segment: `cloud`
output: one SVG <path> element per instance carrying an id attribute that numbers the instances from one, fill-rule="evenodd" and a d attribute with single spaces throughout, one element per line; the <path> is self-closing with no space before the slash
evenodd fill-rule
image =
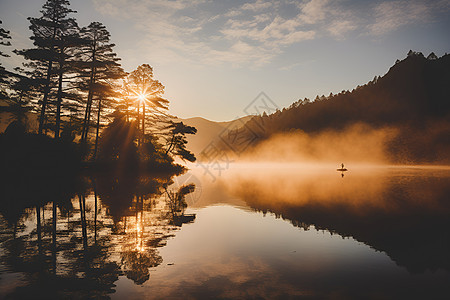
<path id="1" fill-rule="evenodd" d="M 288 45 L 314 38 L 315 32 L 311 30 L 307 31 L 300 30 L 298 20 L 284 19 L 278 16 L 271 20 L 262 16 L 257 16 L 259 17 L 252 20 L 247 20 L 243 21 L 239 20 L 229 20 L 225 29 L 221 30 L 221 32 L 225 38 L 232 40 L 241 39 L 245 39 L 259 42 L 259 45 L 263 47 L 268 47 L 279 52 L 281 46 Z"/>
<path id="2" fill-rule="evenodd" d="M 341 39 L 343 38 L 345 34 L 356 29 L 357 29 L 358 26 L 353 22 L 349 20 L 337 20 L 333 22 L 329 25 L 328 31 L 329 33 L 336 38 Z"/>
<path id="3" fill-rule="evenodd" d="M 300 3 L 300 6 L 302 14 L 300 15 L 300 19 L 304 22 L 308 24 L 314 24 L 324 19 L 327 13 L 327 6 L 330 2 L 327 0 L 312 0 L 306 3 Z"/>
<path id="4" fill-rule="evenodd" d="M 235 66 L 259 66 L 269 63 L 273 58 L 282 53 L 284 48 L 296 43 L 316 38 L 316 32 L 311 29 L 304 29 L 302 20 L 298 17 L 290 18 L 283 16 L 282 9 L 290 1 L 286 0 L 275 3 L 271 1 L 260 0 L 244 3 L 240 5 L 229 5 L 219 12 L 211 8 L 210 2 L 205 0 L 189 1 L 164 1 L 160 0 L 152 1 L 120 0 L 94 0 L 95 7 L 102 14 L 132 22 L 135 30 L 142 34 L 145 39 L 136 43 L 141 50 L 148 46 L 147 51 L 160 61 L 178 60 L 204 64 L 222 64 L 226 63 Z M 297 8 L 300 15 L 300 8 Z"/>
<path id="5" fill-rule="evenodd" d="M 430 19 L 432 7 L 428 2 L 406 1 L 399 1 L 383 2 L 375 6 L 374 10 L 375 16 L 375 22 L 369 25 L 369 32 L 375 35 L 381 35 L 394 30 L 404 25 L 416 23 L 424 23 Z"/>
<path id="6" fill-rule="evenodd" d="M 242 10 L 246 10 L 259 11 L 272 7 L 272 2 L 261 0 L 257 0 L 256 2 L 252 3 L 245 3 L 241 8 Z"/>
<path id="7" fill-rule="evenodd" d="M 405 25 L 431 21 L 439 6 L 441 10 L 448 10 L 449 1 L 382 1 L 363 3 L 352 0 L 305 0 L 301 1 L 285 0 L 274 1 L 264 0 L 245 1 L 238 4 L 231 1 L 209 0 L 155 0 L 149 1 L 127 0 L 93 0 L 96 9 L 102 14 L 131 23 L 134 29 L 141 38 L 136 44 L 136 53 L 146 53 L 159 62 L 186 62 L 193 65 L 230 64 L 237 67 L 257 67 L 270 63 L 278 56 L 283 54 L 290 46 L 323 37 L 343 40 L 351 35 L 356 37 L 367 35 L 380 36 Z"/>
<path id="8" fill-rule="evenodd" d="M 114 5 L 114 1 L 108 2 L 106 2 L 98 0 L 93 0 L 94 6 L 96 9 L 96 10 L 105 15 L 114 16 L 114 17 L 118 17 L 122 14 L 121 13 L 119 9 L 118 6 Z"/>

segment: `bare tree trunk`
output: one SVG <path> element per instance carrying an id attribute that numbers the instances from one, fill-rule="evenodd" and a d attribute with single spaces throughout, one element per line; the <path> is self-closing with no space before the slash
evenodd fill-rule
<path id="1" fill-rule="evenodd" d="M 138 100 L 137 109 L 137 124 L 138 140 L 138 147 L 139 147 L 141 143 L 141 139 L 139 135 L 140 119 L 140 113 L 139 115 L 140 109 L 140 103 Z"/>
<path id="2" fill-rule="evenodd" d="M 56 240 L 57 214 L 57 210 L 55 201 L 53 201 L 53 218 L 52 223 L 53 221 L 52 232 L 52 259 L 53 271 L 55 275 L 56 273 Z"/>
<path id="3" fill-rule="evenodd" d="M 94 47 L 92 55 L 92 66 L 89 83 L 89 89 L 84 120 L 81 140 L 86 142 L 89 129 L 89 126 L 91 110 L 93 95 L 94 93 L 93 88 L 95 81 L 95 76 L 96 70 L 95 66 L 96 60 L 96 39 L 94 36 Z"/>
<path id="4" fill-rule="evenodd" d="M 169 145 L 168 149 L 167 149 L 165 154 L 168 155 L 170 151 L 171 151 L 173 146 L 174 146 L 175 138 L 175 134 L 173 134 L 171 141 Z"/>
<path id="5" fill-rule="evenodd" d="M 92 89 L 93 89 L 94 77 L 94 69 L 92 69 L 91 74 L 88 97 L 86 107 L 84 120 L 83 125 L 81 140 L 86 141 L 89 129 L 89 125 L 90 119 L 91 109 L 93 94 L 94 93 Z"/>
<path id="6" fill-rule="evenodd" d="M 87 231 L 86 227 L 85 208 L 85 199 L 84 195 L 79 195 L 80 214 L 81 219 L 82 231 L 83 246 L 84 250 L 87 250 Z"/>
<path id="7" fill-rule="evenodd" d="M 37 224 L 36 227 L 37 233 L 38 251 L 39 255 L 42 254 L 42 247 L 41 230 L 40 206 L 36 206 L 36 220 Z"/>
<path id="8" fill-rule="evenodd" d="M 62 91 L 63 71 L 63 64 L 64 66 L 62 55 L 63 55 L 62 51 L 62 49 L 60 54 L 61 56 L 59 64 L 59 75 L 58 82 L 57 103 L 56 122 L 55 135 L 54 139 L 59 139 L 60 135 L 61 119 L 61 115 L 62 95 Z"/>
<path id="9" fill-rule="evenodd" d="M 94 224 L 94 242 L 96 245 L 97 241 L 97 221 L 98 205 L 98 201 L 96 189 L 96 183 L 94 179 L 94 188 L 95 206 Z"/>
<path id="10" fill-rule="evenodd" d="M 95 161 L 96 157 L 98 148 L 99 132 L 100 122 L 101 110 L 101 106 L 102 98 L 100 95 L 99 100 L 97 116 L 96 134 L 95 146 L 93 158 Z"/>
<path id="11" fill-rule="evenodd" d="M 42 102 L 40 115 L 39 120 L 38 135 L 42 134 L 43 128 L 44 127 L 45 113 L 48 100 L 48 95 L 50 91 L 50 81 L 52 69 L 53 61 L 53 56 L 52 56 L 49 61 L 47 69 L 46 80 L 46 82 L 44 90 L 44 94 Z M 54 29 L 52 37 L 52 49 L 55 40 L 57 31 L 56 27 L 54 27 Z M 52 20 L 55 21 L 57 20 Z"/>
<path id="12" fill-rule="evenodd" d="M 51 73 L 52 69 L 53 59 L 50 59 L 49 64 L 47 69 L 46 84 L 44 90 L 44 94 L 41 106 L 41 108 L 39 120 L 38 134 L 42 134 L 43 128 L 44 127 L 45 113 L 48 100 L 48 96 L 50 89 L 50 81 Z"/>
<path id="13" fill-rule="evenodd" d="M 145 102 L 143 102 L 143 111 L 142 126 L 142 143 L 145 143 Z"/>

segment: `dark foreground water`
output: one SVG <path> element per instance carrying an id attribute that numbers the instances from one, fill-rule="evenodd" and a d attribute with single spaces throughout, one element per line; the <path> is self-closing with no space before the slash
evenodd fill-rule
<path id="1" fill-rule="evenodd" d="M 72 185 L 51 185 L 29 190 L 25 188 L 2 191 L 0 218 L 0 298 L 25 299 L 78 298 L 156 299 L 208 299 L 212 298 L 259 299 L 319 298 L 394 299 L 447 299 L 450 294 L 450 169 L 419 167 L 353 167 L 342 176 L 332 165 L 313 166 L 285 164 L 236 164 L 214 176 L 199 167 L 178 178 L 97 176 Z M 178 187 L 195 183 L 195 192 L 187 193 Z"/>

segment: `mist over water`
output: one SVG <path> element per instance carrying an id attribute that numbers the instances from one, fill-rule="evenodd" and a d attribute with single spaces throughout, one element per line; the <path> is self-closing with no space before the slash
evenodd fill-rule
<path id="1" fill-rule="evenodd" d="M 197 220 L 188 231 L 179 233 L 186 237 L 175 243 L 169 252 L 175 251 L 175 246 L 191 245 L 189 238 L 195 239 L 195 229 L 201 230 L 202 249 L 196 254 L 188 254 L 191 264 L 179 266 L 180 270 L 187 270 L 204 278 L 201 284 L 190 281 L 189 288 L 197 292 L 206 287 L 216 291 L 206 295 L 244 297 L 239 291 L 246 290 L 253 297 L 274 297 L 307 295 L 312 298 L 331 297 L 356 298 L 371 295 L 376 298 L 411 298 L 434 297 L 448 292 L 447 284 L 450 279 L 450 240 L 447 233 L 450 228 L 450 168 L 446 166 L 401 166 L 370 164 L 349 164 L 343 177 L 332 163 L 254 163 L 233 163 L 214 180 L 202 167 L 193 167 L 190 173 L 201 186 L 202 193 L 190 201 L 190 208 L 197 213 Z M 270 288 L 256 289 L 260 284 Z M 297 235 L 290 231 L 297 228 Z M 283 227 L 287 222 L 291 227 Z"/>
<path id="2" fill-rule="evenodd" d="M 397 130 L 393 128 L 380 128 L 376 129 L 364 124 L 357 124 L 342 130 L 324 130 L 317 133 L 312 133 L 308 134 L 299 130 L 275 135 L 257 145 L 242 157 L 243 160 L 258 161 L 270 161 L 316 163 L 324 162 L 337 164 L 342 162 L 349 163 L 360 163 L 383 164 L 390 162 L 389 156 L 387 152 L 387 145 L 397 135 Z"/>
<path id="3" fill-rule="evenodd" d="M 84 195 L 67 198 L 56 207 L 51 202 L 41 208 L 41 222 L 37 222 L 34 206 L 25 210 L 14 235 L 14 226 L 1 218 L 2 233 L 0 243 L 0 286 L 9 286 L 0 295 L 28 295 L 34 291 L 44 294 L 84 295 L 76 288 L 81 280 L 89 280 L 101 295 L 117 299 L 166 298 L 283 298 L 306 296 L 313 298 L 360 298 L 370 295 L 376 298 L 426 298 L 447 294 L 450 277 L 450 239 L 448 235 L 450 228 L 450 166 L 398 166 L 362 163 L 346 163 L 347 172 L 336 171 L 340 164 L 304 162 L 233 162 L 213 178 L 202 166 L 193 164 L 190 171 L 174 179 L 168 188 L 169 194 L 158 192 L 158 187 L 167 180 L 144 178 L 138 180 L 97 178 L 95 186 Z M 34 279 L 42 276 L 37 265 L 42 257 L 59 282 L 67 282 L 56 289 L 48 279 L 42 285 Z M 174 195 L 170 192 L 193 182 L 196 190 L 186 195 L 187 208 L 173 206 Z M 52 221 L 56 220 L 56 248 L 52 247 Z M 36 222 L 41 225 L 42 244 L 39 244 Z M 14 260 L 15 249 L 19 249 L 23 260 Z M 10 216 L 18 216 L 19 211 L 11 211 Z"/>

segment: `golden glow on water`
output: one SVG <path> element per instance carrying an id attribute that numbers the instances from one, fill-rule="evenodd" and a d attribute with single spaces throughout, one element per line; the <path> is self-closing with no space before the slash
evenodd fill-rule
<path id="1" fill-rule="evenodd" d="M 242 203 L 255 204 L 262 206 L 276 207 L 313 205 L 320 206 L 335 206 L 342 205 L 358 214 L 368 213 L 374 209 L 393 212 L 404 210 L 406 198 L 408 208 L 413 204 L 426 210 L 447 209 L 441 205 L 442 199 L 448 191 L 446 187 L 446 182 L 439 178 L 450 176 L 450 168 L 446 166 L 412 166 L 356 165 L 346 165 L 350 170 L 342 174 L 336 171 L 337 165 L 327 164 L 263 163 L 233 164 L 213 181 L 201 168 L 193 168 L 191 172 L 203 182 L 202 188 L 205 195 L 192 205 L 197 206 L 207 205 L 212 201 L 219 199 L 217 195 L 228 194 L 234 204 Z M 394 195 L 401 194 L 401 199 Z M 216 203 L 224 203 L 223 199 Z M 244 201 L 239 203 L 237 199 Z"/>
<path id="2" fill-rule="evenodd" d="M 388 291 L 399 298 L 405 293 L 423 296 L 424 291 L 438 293 L 449 290 L 450 268 L 448 230 L 450 226 L 450 168 L 411 166 L 401 167 L 345 164 L 348 169 L 343 178 L 336 170 L 339 164 L 286 164 L 282 163 L 260 164 L 233 164 L 212 182 L 202 167 L 191 167 L 191 171 L 175 180 L 177 187 L 194 181 L 198 193 L 192 193 L 187 211 L 174 206 L 162 189 L 156 194 L 140 194 L 143 186 L 151 192 L 164 181 L 138 179 L 145 184 L 139 189 L 129 189 L 130 181 L 104 182 L 97 181 L 97 198 L 93 193 L 84 198 L 77 196 L 69 203 L 57 207 L 56 248 L 52 246 L 53 204 L 49 203 L 40 209 L 43 253 L 49 263 L 48 270 L 59 276 L 68 276 L 73 273 L 88 280 L 86 266 L 92 266 L 117 291 L 112 294 L 109 288 L 105 295 L 115 298 L 195 298 L 253 298 L 277 298 L 307 296 L 314 298 L 329 298 L 337 295 L 343 298 L 362 298 Z M 19 248 L 26 262 L 31 262 L 39 256 L 35 208 L 30 208 L 22 219 L 24 228 L 19 227 L 16 242 L 11 239 L 0 243 L 2 264 L 16 261 L 10 256 Z M 23 282 L 16 281 L 18 286 L 28 284 L 27 279 Z M 11 236 L 12 229 L 4 234 Z"/>
<path id="3" fill-rule="evenodd" d="M 144 241 L 143 239 L 144 233 L 144 228 L 143 224 L 144 224 L 143 216 L 143 212 L 139 212 L 136 216 L 136 250 L 142 252 L 145 250 L 143 245 Z"/>

